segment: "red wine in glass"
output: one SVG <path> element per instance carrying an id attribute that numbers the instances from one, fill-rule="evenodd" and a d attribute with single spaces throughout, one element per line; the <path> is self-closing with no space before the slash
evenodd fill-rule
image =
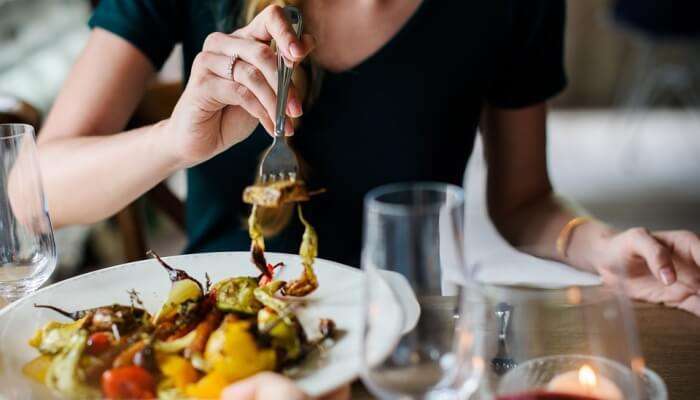
<path id="1" fill-rule="evenodd" d="M 513 394 L 500 396 L 495 399 L 497 400 L 601 400 L 593 397 L 562 393 L 539 391 L 533 391 L 531 392 L 526 392 L 518 394 Z"/>

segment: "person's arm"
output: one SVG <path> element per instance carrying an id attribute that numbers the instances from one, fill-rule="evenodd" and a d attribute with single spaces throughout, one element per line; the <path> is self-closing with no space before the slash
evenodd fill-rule
<path id="1" fill-rule="evenodd" d="M 110 32 L 97 28 L 92 33 L 88 44 L 70 74 L 39 136 L 39 152 L 49 210 L 56 226 L 94 222 L 114 214 L 174 171 L 205 161 L 248 137 L 260 121 L 271 132 L 276 98 L 276 57 L 269 44 L 273 38 L 288 59 L 300 62 L 313 49 L 313 41 L 307 34 L 298 40 L 280 7 L 270 6 L 246 26 L 231 34 L 211 33 L 193 64 L 189 80 L 170 118 L 155 125 L 121 133 L 143 93 L 145 85 L 154 72 L 151 61 L 130 42 Z M 292 118 L 301 115 L 301 105 L 292 86 L 286 110 Z M 291 123 L 286 130 L 291 135 Z"/>
<path id="2" fill-rule="evenodd" d="M 557 253 L 555 243 L 562 229 L 577 214 L 568 205 L 554 195 L 547 171 L 546 142 L 546 108 L 544 104 L 538 104 L 534 106 L 512 110 L 487 107 L 482 118 L 481 129 L 483 133 L 485 155 L 488 165 L 487 198 L 490 217 L 503 237 L 513 245 L 534 255 L 563 262 L 568 262 L 580 268 L 591 272 L 595 271 L 591 260 L 580 253 L 586 253 L 583 248 L 579 251 L 571 251 L 572 259 L 564 259 Z M 602 237 L 609 234 L 609 228 L 595 222 L 595 229 L 589 229 L 592 237 Z"/>
<path id="3" fill-rule="evenodd" d="M 40 160 L 47 200 L 54 224 L 58 227 L 71 223 L 90 223 L 106 217 L 118 211 L 173 172 L 177 165 L 172 157 L 160 147 L 167 141 L 162 140 L 163 126 L 147 127 L 117 135 L 113 134 L 122 131 L 144 92 L 147 82 L 155 72 L 148 59 L 128 42 L 106 31 L 96 29 L 91 35 L 87 45 L 68 77 L 38 137 Z"/>
<path id="4" fill-rule="evenodd" d="M 556 243 L 567 223 L 577 216 L 577 212 L 554 194 L 547 172 L 546 143 L 546 105 L 542 103 L 529 107 L 508 110 L 487 106 L 482 117 L 482 129 L 488 166 L 487 197 L 490 217 L 503 237 L 516 247 L 536 256 L 564 262 L 583 270 L 600 274 L 608 283 L 621 275 L 627 278 L 625 287 L 633 297 L 675 305 L 700 314 L 700 241 L 696 235 L 688 231 L 654 232 L 641 228 L 618 231 L 594 219 L 575 227 L 571 232 L 563 254 L 558 251 Z"/>

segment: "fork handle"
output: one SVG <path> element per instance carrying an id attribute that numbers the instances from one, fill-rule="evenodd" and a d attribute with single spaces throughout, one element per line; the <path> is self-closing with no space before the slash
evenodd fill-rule
<path id="1" fill-rule="evenodd" d="M 294 67 L 294 65 L 288 66 L 281 52 L 278 49 L 277 60 L 278 84 L 276 110 L 275 137 L 283 137 L 286 120 L 286 108 L 288 96 L 288 92 Z M 285 6 L 284 11 L 285 15 L 292 25 L 298 38 L 302 37 L 301 36 L 303 24 L 301 11 L 296 7 L 290 6 Z"/>

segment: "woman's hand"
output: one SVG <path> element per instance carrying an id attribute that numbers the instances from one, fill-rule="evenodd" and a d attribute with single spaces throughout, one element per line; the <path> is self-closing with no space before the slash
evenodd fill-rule
<path id="1" fill-rule="evenodd" d="M 224 400 L 312 400 L 309 396 L 304 393 L 289 379 L 280 375 L 269 372 L 263 372 L 242 381 L 235 383 L 224 390 L 221 397 Z M 344 387 L 319 399 L 320 400 L 345 400 L 350 398 L 350 394 L 349 385 Z"/>
<path id="2" fill-rule="evenodd" d="M 299 63 L 313 48 L 313 40 L 310 35 L 305 35 L 299 40 L 280 6 L 269 6 L 248 25 L 230 34 L 212 33 L 205 40 L 202 51 L 195 58 L 188 83 L 164 130 L 170 135 L 166 139 L 176 160 L 183 166 L 190 166 L 208 159 L 247 138 L 260 121 L 268 132 L 272 132 L 277 96 L 277 68 L 276 55 L 270 46 L 270 41 L 274 40 L 278 49 L 288 61 Z M 291 84 L 286 113 L 293 118 L 302 115 L 301 103 L 295 89 Z M 287 134 L 293 133 L 289 119 L 285 130 Z M 238 56 L 231 71 L 230 67 L 234 56 Z"/>
<path id="3" fill-rule="evenodd" d="M 638 299 L 680 308 L 700 316 L 700 238 L 694 233 L 687 231 L 668 231 L 650 232 L 643 228 L 635 228 L 619 233 L 615 233 L 603 238 L 598 246 L 596 268 L 606 283 L 617 283 L 620 272 L 624 275 L 623 287 L 629 296 Z"/>

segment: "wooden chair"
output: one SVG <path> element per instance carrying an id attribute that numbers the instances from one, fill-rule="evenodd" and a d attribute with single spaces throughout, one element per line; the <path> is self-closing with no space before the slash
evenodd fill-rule
<path id="1" fill-rule="evenodd" d="M 0 123 L 20 123 L 32 125 L 38 130 L 41 120 L 41 113 L 32 105 L 14 96 L 5 94 L 0 94 Z"/>
<path id="2" fill-rule="evenodd" d="M 132 203 L 119 212 L 115 217 L 124 247 L 126 261 L 133 261 L 143 259 L 147 250 L 144 221 L 143 202 L 147 201 L 170 218 L 179 229 L 184 230 L 185 226 L 185 211 L 184 204 L 172 192 L 165 183 L 161 182 L 143 196 Z M 182 92 L 182 84 L 178 82 L 164 82 L 154 81 L 147 90 L 128 125 L 129 129 L 150 125 L 169 117 Z M 99 4 L 99 0 L 90 0 L 90 4 L 93 9 Z"/>
<path id="3" fill-rule="evenodd" d="M 143 259 L 147 250 L 144 221 L 143 205 L 145 200 L 156 209 L 164 213 L 179 229 L 184 230 L 185 226 L 185 208 L 182 202 L 168 187 L 165 183 L 161 182 L 139 199 L 128 206 L 116 215 L 116 219 L 124 247 L 126 261 L 133 261 Z M 169 117 L 182 91 L 181 83 L 177 82 L 166 83 L 155 82 L 147 90 L 141 102 L 137 108 L 128 126 L 131 129 L 155 123 Z"/>

